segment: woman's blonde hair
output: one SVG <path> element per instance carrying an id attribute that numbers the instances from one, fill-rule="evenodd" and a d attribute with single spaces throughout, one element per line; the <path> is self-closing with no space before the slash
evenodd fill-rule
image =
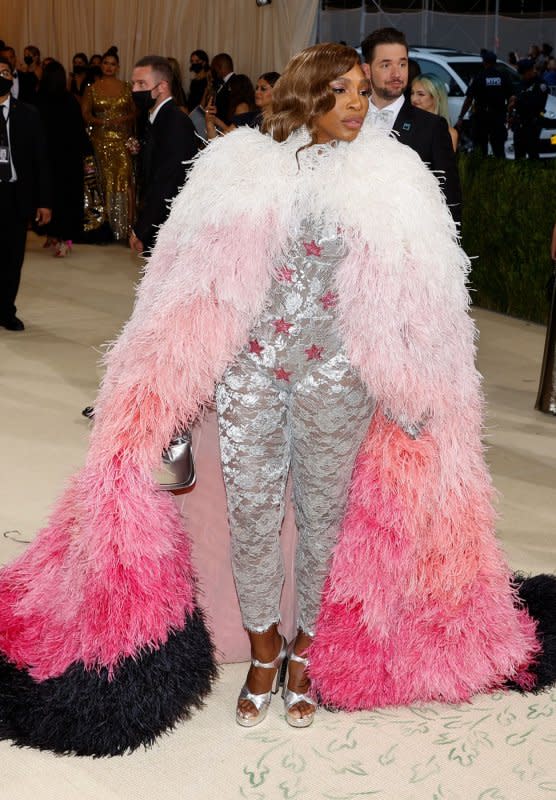
<path id="1" fill-rule="evenodd" d="M 447 121 L 448 125 L 451 125 L 449 114 L 447 91 L 444 82 L 437 76 L 431 73 L 424 73 L 416 76 L 412 81 L 411 88 L 413 89 L 416 83 L 421 83 L 423 87 L 431 96 L 435 104 L 435 113 L 442 117 Z"/>
<path id="2" fill-rule="evenodd" d="M 343 45 L 331 43 L 324 43 L 307 48 L 292 58 L 273 88 L 272 105 L 264 114 L 261 129 L 264 133 L 269 133 L 277 142 L 285 141 L 292 132 L 305 125 L 311 134 L 312 144 L 316 143 L 317 133 L 315 126 L 315 120 L 335 107 L 336 97 L 330 87 L 330 82 L 349 71 L 360 62 L 359 56 L 353 48 Z"/>

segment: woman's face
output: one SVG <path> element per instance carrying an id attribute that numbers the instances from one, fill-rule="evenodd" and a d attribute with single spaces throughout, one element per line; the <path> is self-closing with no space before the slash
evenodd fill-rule
<path id="1" fill-rule="evenodd" d="M 73 59 L 73 69 L 75 70 L 76 67 L 87 67 L 87 63 L 83 58 L 79 57 Z"/>
<path id="2" fill-rule="evenodd" d="M 352 141 L 357 137 L 368 109 L 370 89 L 369 82 L 362 70 L 361 66 L 357 64 L 344 74 L 330 82 L 330 86 L 336 97 L 336 103 L 332 109 L 315 120 L 315 126 L 317 137 L 317 143 L 323 144 L 333 140 Z"/>
<path id="3" fill-rule="evenodd" d="M 201 58 L 196 54 L 192 54 L 190 57 L 190 70 L 197 74 L 201 71 L 206 71 L 206 66 Z M 193 66 L 196 68 L 192 70 Z"/>
<path id="4" fill-rule="evenodd" d="M 412 84 L 411 95 L 411 102 L 413 106 L 429 112 L 436 113 L 436 105 L 434 99 L 430 93 L 428 92 L 420 81 L 416 81 Z"/>
<path id="5" fill-rule="evenodd" d="M 106 56 L 102 61 L 101 67 L 103 76 L 107 77 L 111 77 L 115 76 L 118 70 L 118 63 L 115 57 L 111 56 Z"/>
<path id="6" fill-rule="evenodd" d="M 260 77 L 256 84 L 255 91 L 255 103 L 258 108 L 262 110 L 269 106 L 272 101 L 272 91 L 273 87 L 265 80 Z"/>

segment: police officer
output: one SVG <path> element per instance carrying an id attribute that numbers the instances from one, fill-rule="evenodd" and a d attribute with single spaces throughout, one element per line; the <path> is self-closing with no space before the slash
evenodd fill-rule
<path id="1" fill-rule="evenodd" d="M 474 148 L 479 150 L 483 155 L 487 156 L 489 141 L 494 155 L 499 158 L 505 158 L 504 144 L 507 138 L 506 123 L 508 102 L 513 93 L 512 83 L 508 75 L 496 68 L 497 55 L 490 51 L 482 51 L 483 69 L 474 77 L 469 86 L 466 95 L 456 127 L 460 129 L 464 116 L 473 103 L 473 110 L 471 120 L 471 132 Z"/>
<path id="2" fill-rule="evenodd" d="M 520 159 L 524 158 L 539 159 L 539 142 L 542 125 L 542 117 L 545 108 L 548 92 L 548 87 L 536 74 L 534 60 L 526 58 L 518 61 L 517 68 L 521 78 L 521 85 L 517 95 L 510 105 L 511 111 L 511 123 L 514 134 L 515 159 Z"/>

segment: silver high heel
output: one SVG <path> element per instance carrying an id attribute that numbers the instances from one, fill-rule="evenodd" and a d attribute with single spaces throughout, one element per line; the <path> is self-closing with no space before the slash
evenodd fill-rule
<path id="1" fill-rule="evenodd" d="M 284 703 L 286 720 L 290 726 L 298 728 L 304 728 L 310 726 L 313 722 L 317 706 L 314 698 L 306 693 L 298 693 L 290 690 L 285 683 L 283 688 L 282 695 Z M 312 711 L 300 717 L 291 714 L 291 708 L 301 702 L 304 702 L 313 707 Z M 309 663 L 309 659 L 298 655 L 293 651 L 293 642 L 288 651 L 288 661 L 292 661 L 303 664 L 306 669 Z"/>
<path id="2" fill-rule="evenodd" d="M 267 669 L 276 669 L 276 675 L 273 688 L 267 692 L 259 694 L 252 693 L 248 688 L 247 683 L 243 685 L 238 698 L 238 706 L 236 709 L 236 722 L 243 727 L 252 727 L 261 723 L 266 717 L 270 703 L 272 694 L 276 694 L 284 682 L 287 660 L 287 643 L 285 637 L 281 636 L 282 641 L 280 651 L 276 658 L 269 662 L 262 662 L 255 658 L 250 661 L 253 667 Z M 246 715 L 239 709 L 239 702 L 243 700 L 247 700 L 251 702 L 258 713 Z"/>

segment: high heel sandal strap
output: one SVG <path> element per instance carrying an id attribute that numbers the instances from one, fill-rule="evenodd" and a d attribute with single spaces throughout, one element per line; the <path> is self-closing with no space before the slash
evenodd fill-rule
<path id="1" fill-rule="evenodd" d="M 309 664 L 309 659 L 305 657 L 299 655 L 294 652 L 292 647 L 288 655 L 288 659 L 297 663 L 302 663 L 306 668 Z"/>
<path id="2" fill-rule="evenodd" d="M 286 687 L 283 692 L 284 705 L 287 712 L 295 705 L 301 702 L 305 702 L 316 709 L 317 704 L 314 697 L 306 693 L 298 693 Z"/>
<path id="3" fill-rule="evenodd" d="M 253 667 L 267 669 L 278 669 L 282 665 L 287 653 L 287 643 L 285 637 L 281 636 L 282 640 L 280 650 L 277 656 L 270 662 L 262 662 L 256 658 L 252 658 L 251 661 Z"/>

